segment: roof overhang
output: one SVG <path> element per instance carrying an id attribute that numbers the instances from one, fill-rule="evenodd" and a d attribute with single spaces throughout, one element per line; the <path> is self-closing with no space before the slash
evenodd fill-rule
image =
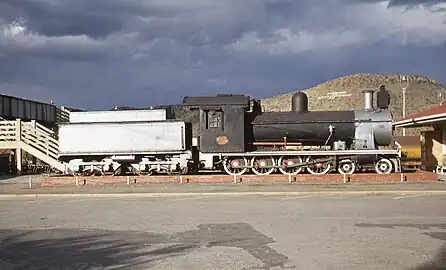
<path id="1" fill-rule="evenodd" d="M 420 117 L 406 119 L 392 123 L 393 127 L 416 127 L 427 126 L 435 124 L 441 122 L 446 121 L 446 113 L 441 113 L 443 114 L 438 114 Z"/>

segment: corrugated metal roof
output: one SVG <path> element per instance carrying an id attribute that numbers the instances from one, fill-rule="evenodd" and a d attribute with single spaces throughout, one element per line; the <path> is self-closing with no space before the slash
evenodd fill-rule
<path id="1" fill-rule="evenodd" d="M 446 113 L 446 104 L 442 104 L 442 105 L 417 113 L 415 113 L 405 117 L 405 118 L 398 119 L 394 122 L 398 122 L 410 119 L 414 119 L 416 118 L 432 116 Z"/>

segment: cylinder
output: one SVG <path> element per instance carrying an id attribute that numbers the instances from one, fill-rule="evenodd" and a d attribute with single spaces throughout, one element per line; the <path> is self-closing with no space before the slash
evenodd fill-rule
<path id="1" fill-rule="evenodd" d="M 368 89 L 363 91 L 364 99 L 364 110 L 368 111 L 373 110 L 373 95 L 374 91 L 372 89 Z"/>
<path id="2" fill-rule="evenodd" d="M 292 105 L 292 112 L 299 113 L 309 112 L 308 111 L 308 98 L 306 94 L 300 91 L 293 95 L 291 99 Z"/>

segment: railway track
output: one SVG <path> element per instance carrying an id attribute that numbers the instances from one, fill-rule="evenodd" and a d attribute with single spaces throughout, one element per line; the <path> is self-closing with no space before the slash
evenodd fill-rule
<path id="1" fill-rule="evenodd" d="M 318 175 L 305 174 L 292 176 L 279 174 L 275 175 L 261 176 L 253 174 L 240 176 L 220 175 L 188 175 L 132 176 L 50 176 L 44 177 L 41 181 L 41 186 L 46 187 L 71 186 L 111 185 L 165 184 L 207 183 L 276 183 L 311 183 L 315 184 L 322 183 L 383 183 L 406 182 L 433 182 L 437 181 L 437 175 L 431 172 L 421 171 L 416 172 L 385 174 L 385 175 L 373 173 L 360 173 L 349 175 L 334 174 Z"/>

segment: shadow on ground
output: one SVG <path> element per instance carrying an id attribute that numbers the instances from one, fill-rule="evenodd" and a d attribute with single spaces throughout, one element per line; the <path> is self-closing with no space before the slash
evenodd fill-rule
<path id="1" fill-rule="evenodd" d="M 421 265 L 411 269 L 412 270 L 446 270 L 446 244 L 442 246 L 440 250 L 432 260 L 428 262 L 426 262 Z"/>
<path id="2" fill-rule="evenodd" d="M 407 227 L 416 228 L 421 230 L 434 229 L 440 229 L 441 231 L 422 232 L 422 234 L 438 240 L 446 241 L 446 224 L 444 223 L 440 223 L 418 224 L 414 223 L 410 224 L 404 223 L 380 224 L 364 223 L 360 223 L 355 226 L 362 227 L 376 227 L 390 229 L 396 229 L 399 227 Z M 444 244 L 431 260 L 420 265 L 410 269 L 411 270 L 446 270 L 446 244 Z"/>
<path id="3" fill-rule="evenodd" d="M 0 238 L 2 243 L 0 247 L 0 269 L 4 270 L 15 269 L 101 269 L 109 267 L 116 269 L 134 269 L 140 267 L 154 266 L 156 262 L 173 257 L 183 255 L 190 251 L 203 247 L 210 247 L 219 246 L 240 248 L 248 252 L 262 262 L 260 268 L 267 269 L 274 267 L 285 268 L 288 258 L 266 245 L 275 241 L 259 232 L 248 224 L 242 223 L 234 224 L 207 224 L 199 225 L 197 230 L 186 231 L 170 235 L 144 233 L 146 232 L 60 229 L 36 230 L 28 231 L 0 230 Z"/>

